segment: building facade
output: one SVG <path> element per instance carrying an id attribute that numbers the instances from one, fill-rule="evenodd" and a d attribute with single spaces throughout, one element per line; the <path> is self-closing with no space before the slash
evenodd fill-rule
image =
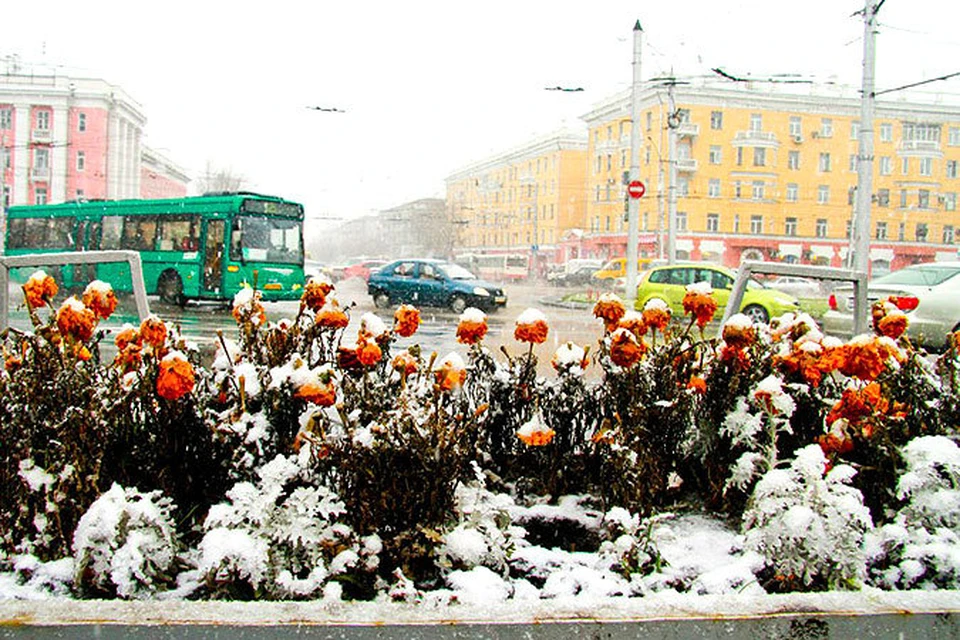
<path id="1" fill-rule="evenodd" d="M 0 171 L 3 205 L 55 203 L 76 199 L 111 199 L 153 197 L 154 193 L 184 195 L 189 180 L 183 170 L 145 147 L 142 140 L 146 119 L 141 107 L 119 87 L 98 79 L 8 73 L 0 76 Z"/>
<path id="2" fill-rule="evenodd" d="M 746 258 L 839 266 L 848 257 L 857 181 L 860 100 L 858 92 L 836 86 L 819 87 L 802 85 L 772 86 L 647 83 L 641 98 L 640 177 L 647 189 L 639 205 L 640 255 L 661 256 L 665 244 L 671 187 L 675 198 L 677 259 L 711 260 L 735 266 Z M 960 107 L 895 100 L 876 102 L 871 225 L 871 267 L 874 274 L 919 262 L 957 258 L 957 194 L 960 190 Z M 606 258 L 626 253 L 625 189 L 623 175 L 630 167 L 631 107 L 629 91 L 607 99 L 583 117 L 589 131 L 586 214 L 582 236 L 568 240 L 583 255 Z M 670 184 L 671 164 L 675 165 L 676 181 Z M 676 136 L 673 146 L 668 139 L 672 130 Z"/>
<path id="3" fill-rule="evenodd" d="M 541 268 L 543 264 L 576 256 L 560 256 L 558 246 L 566 233 L 582 228 L 585 214 L 585 195 L 587 140 L 584 132 L 562 131 L 543 137 L 461 169 L 446 178 L 446 203 L 448 215 L 458 231 L 455 246 L 459 253 L 521 254 L 537 258 L 531 268 Z"/>

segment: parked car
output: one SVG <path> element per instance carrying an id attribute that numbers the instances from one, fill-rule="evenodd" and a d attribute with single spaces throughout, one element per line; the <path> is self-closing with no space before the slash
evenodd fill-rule
<path id="1" fill-rule="evenodd" d="M 478 279 L 475 275 L 457 264 L 437 260 L 423 259 L 404 259 L 390 263 L 371 275 L 368 281 L 368 291 L 378 308 L 385 308 L 395 304 L 408 303 L 420 306 L 446 307 L 459 314 L 467 307 L 475 307 L 488 311 L 494 311 L 506 305 L 507 297 L 501 287 Z"/>
<path id="2" fill-rule="evenodd" d="M 781 276 L 764 283 L 769 287 L 791 294 L 800 298 L 820 298 L 824 293 L 822 283 L 816 279 L 793 276 Z"/>
<path id="3" fill-rule="evenodd" d="M 369 281 L 370 274 L 376 270 L 387 264 L 387 261 L 381 260 L 365 260 L 346 266 L 343 270 L 343 278 L 360 277 L 365 281 Z"/>
<path id="4" fill-rule="evenodd" d="M 650 299 L 658 298 L 667 303 L 676 317 L 684 313 L 682 303 L 687 285 L 705 281 L 711 284 L 718 304 L 717 319 L 723 314 L 736 277 L 735 272 L 723 266 L 698 263 L 653 267 L 643 274 L 638 285 L 635 307 L 641 311 Z M 771 318 L 799 310 L 799 303 L 795 297 L 784 292 L 769 288 L 751 278 L 747 284 L 740 310 L 756 322 L 768 323 Z"/>
<path id="5" fill-rule="evenodd" d="M 592 263 L 575 265 L 567 270 L 562 270 L 558 272 L 548 275 L 548 281 L 559 286 L 584 286 L 588 285 L 592 282 L 594 273 L 597 269 L 598 264 Z"/>
<path id="6" fill-rule="evenodd" d="M 914 265 L 876 277 L 868 283 L 867 299 L 870 305 L 879 300 L 893 296 L 898 307 L 905 312 L 909 320 L 907 334 L 914 343 L 933 349 L 944 348 L 949 333 L 960 330 L 960 262 L 934 262 Z M 835 288 L 828 301 L 830 308 L 821 320 L 825 333 L 841 337 L 850 337 L 853 330 L 853 285 L 842 285 Z"/>
<path id="7" fill-rule="evenodd" d="M 620 257 L 611 259 L 592 274 L 595 280 L 614 280 L 618 278 L 622 278 L 626 276 L 626 257 Z M 649 267 L 652 260 L 651 258 L 638 258 L 638 273 Z"/>

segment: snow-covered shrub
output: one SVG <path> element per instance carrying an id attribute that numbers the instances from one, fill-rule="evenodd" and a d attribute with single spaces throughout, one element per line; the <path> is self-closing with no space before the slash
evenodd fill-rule
<path id="1" fill-rule="evenodd" d="M 133 598 L 149 596 L 173 583 L 179 544 L 173 514 L 173 502 L 158 491 L 143 493 L 134 488 L 125 488 L 115 484 L 95 501 L 81 518 L 73 537 L 75 572 L 75 585 L 86 592 L 101 595 L 117 595 L 123 598 Z"/>
<path id="2" fill-rule="evenodd" d="M 901 450 L 907 468 L 898 482 L 897 496 L 903 503 L 891 522 L 878 529 L 869 539 L 870 582 L 886 589 L 919 588 L 954 589 L 960 587 L 960 448 L 950 439 L 940 436 L 924 436 L 911 441 Z"/>
<path id="3" fill-rule="evenodd" d="M 345 506 L 331 490 L 315 483 L 309 469 L 310 446 L 303 449 L 299 457 L 278 456 L 258 470 L 258 482 L 239 482 L 227 492 L 228 502 L 212 506 L 204 524 L 205 534 L 199 545 L 198 567 L 210 592 L 219 596 L 307 599 L 320 593 L 328 581 L 349 574 L 369 574 L 378 564 L 379 543 L 374 537 L 360 542 L 348 526 L 340 521 Z"/>
<path id="4" fill-rule="evenodd" d="M 767 588 L 774 590 L 802 590 L 849 589 L 858 587 L 865 576 L 864 534 L 873 527 L 869 511 L 863 504 L 862 493 L 848 484 L 856 472 L 848 465 L 838 465 L 825 474 L 827 462 L 819 445 L 810 445 L 799 450 L 787 469 L 777 468 L 767 472 L 756 485 L 743 517 L 743 524 L 747 548 L 763 556 L 766 563 Z"/>

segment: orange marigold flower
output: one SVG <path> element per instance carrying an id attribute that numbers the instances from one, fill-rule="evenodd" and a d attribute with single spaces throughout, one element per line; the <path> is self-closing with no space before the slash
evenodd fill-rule
<path id="1" fill-rule="evenodd" d="M 877 330 L 879 334 L 895 340 L 901 337 L 906 330 L 908 325 L 908 319 L 906 315 L 901 312 L 897 314 L 889 314 L 880 319 L 877 325 Z"/>
<path id="2" fill-rule="evenodd" d="M 627 311 L 619 321 L 616 328 L 622 328 L 630 331 L 638 338 L 644 336 L 648 330 L 648 326 L 645 321 L 643 315 L 635 311 Z"/>
<path id="3" fill-rule="evenodd" d="M 58 292 L 58 287 L 54 279 L 43 270 L 39 270 L 34 272 L 23 286 L 24 295 L 27 303 L 30 307 L 35 309 L 47 305 Z"/>
<path id="4" fill-rule="evenodd" d="M 883 395 L 879 383 L 873 382 L 859 389 L 848 388 L 843 391 L 841 398 L 832 408 L 826 418 L 826 424 L 830 425 L 842 418 L 850 424 L 855 425 L 867 419 L 887 412 L 890 407 L 890 403 Z"/>
<path id="5" fill-rule="evenodd" d="M 486 320 L 486 315 L 478 309 L 471 307 L 464 310 L 460 316 L 456 335 L 459 343 L 466 344 L 477 344 L 484 338 L 488 330 L 488 326 Z"/>
<path id="6" fill-rule="evenodd" d="M 332 288 L 331 284 L 312 279 L 305 284 L 301 299 L 301 305 L 315 312 L 319 311 L 325 304 L 327 295 Z"/>
<path id="7" fill-rule="evenodd" d="M 406 351 L 405 351 L 395 356 L 392 362 L 392 368 L 402 374 L 400 375 L 409 376 L 415 373 L 418 369 L 418 361 L 413 355 Z"/>
<path id="8" fill-rule="evenodd" d="M 587 352 L 584 348 L 569 341 L 558 347 L 553 356 L 551 362 L 554 369 L 559 372 L 564 373 L 574 371 L 577 367 L 582 372 L 588 366 Z"/>
<path id="9" fill-rule="evenodd" d="M 522 342 L 541 344 L 546 340 L 549 328 L 545 316 L 538 310 L 530 308 L 523 312 L 517 319 L 514 334 L 515 339 Z"/>
<path id="10" fill-rule="evenodd" d="M 250 287 L 244 285 L 234 297 L 232 314 L 238 324 L 250 323 L 256 326 L 262 326 L 266 324 L 266 317 L 265 310 L 261 302 L 261 294 Z"/>
<path id="11" fill-rule="evenodd" d="M 633 333 L 625 329 L 618 329 L 610 335 L 610 357 L 613 362 L 619 366 L 626 368 L 631 367 L 639 361 L 646 350 L 644 343 L 638 340 Z"/>
<path id="12" fill-rule="evenodd" d="M 833 454 L 843 454 L 852 450 L 854 446 L 853 441 L 844 434 L 832 432 L 818 436 L 816 440 L 825 456 Z"/>
<path id="13" fill-rule="evenodd" d="M 706 381 L 701 377 L 692 375 L 687 383 L 686 388 L 696 393 L 702 394 L 706 394 L 707 388 Z"/>
<path id="14" fill-rule="evenodd" d="M 294 397 L 303 399 L 307 401 L 322 407 L 326 407 L 334 405 L 336 401 L 336 388 L 331 378 L 325 382 L 317 378 L 300 385 L 294 393 Z"/>
<path id="15" fill-rule="evenodd" d="M 93 311 L 88 308 L 76 297 L 72 296 L 65 301 L 57 311 L 56 322 L 61 335 L 70 336 L 76 340 L 86 342 L 92 338 L 94 329 L 97 322 L 97 318 Z"/>
<path id="16" fill-rule="evenodd" d="M 593 309 L 594 316 L 603 319 L 606 331 L 610 332 L 617 328 L 619 322 L 626 312 L 626 308 L 623 302 L 616 294 L 610 293 L 604 293 L 596 303 Z"/>
<path id="17" fill-rule="evenodd" d="M 158 316 L 152 315 L 142 322 L 140 326 L 139 332 L 142 344 L 150 347 L 155 351 L 159 352 L 164 348 L 168 331 L 165 323 Z"/>
<path id="18" fill-rule="evenodd" d="M 193 390 L 195 383 L 195 375 L 193 367 L 182 353 L 174 351 L 165 356 L 161 361 L 157 381 L 157 392 L 160 397 L 169 400 L 174 401 L 179 399 Z"/>
<path id="19" fill-rule="evenodd" d="M 129 324 L 125 324 L 117 334 L 115 337 L 115 344 L 118 350 L 122 351 L 132 344 L 140 345 L 141 341 L 139 332 L 136 328 Z"/>
<path id="20" fill-rule="evenodd" d="M 642 313 L 645 324 L 652 329 L 663 331 L 667 328 L 671 319 L 671 310 L 665 301 L 658 298 L 652 298 L 645 305 Z"/>
<path id="21" fill-rule="evenodd" d="M 725 343 L 730 346 L 739 349 L 745 348 L 753 344 L 756 339 L 756 330 L 753 322 L 748 316 L 738 313 L 730 317 L 724 325 L 722 331 L 722 336 Z"/>
<path id="22" fill-rule="evenodd" d="M 886 338 L 862 335 L 854 338 L 848 343 L 840 347 L 842 358 L 839 362 L 837 369 L 845 375 L 867 381 L 875 380 L 885 369 L 887 361 L 892 357 L 899 358 L 901 354 L 894 343 Z"/>
<path id="23" fill-rule="evenodd" d="M 337 352 L 337 364 L 340 370 L 348 372 L 357 372 L 362 370 L 363 366 L 358 357 L 358 352 L 356 348 L 340 346 Z"/>
<path id="24" fill-rule="evenodd" d="M 555 435 L 555 431 L 544 424 L 539 414 L 535 414 L 532 418 L 520 427 L 516 434 L 520 440 L 529 446 L 544 446 L 550 443 Z"/>
<path id="25" fill-rule="evenodd" d="M 374 340 L 369 340 L 362 335 L 358 341 L 356 351 L 357 358 L 361 364 L 368 367 L 374 365 L 379 362 L 382 357 L 382 351 L 379 345 Z"/>
<path id="26" fill-rule="evenodd" d="M 115 294 L 112 288 L 109 284 L 99 280 L 95 280 L 88 284 L 83 293 L 82 302 L 94 312 L 99 319 L 107 319 L 116 309 L 118 302 Z"/>
<path id="27" fill-rule="evenodd" d="M 688 285 L 682 302 L 685 315 L 692 315 L 695 319 L 698 326 L 701 330 L 712 320 L 718 307 L 718 305 L 712 294 L 712 288 L 707 282 L 701 282 Z"/>
<path id="28" fill-rule="evenodd" d="M 395 312 L 394 316 L 395 326 L 394 331 L 402 337 L 410 337 L 415 333 L 419 326 L 421 320 L 419 310 L 411 305 L 401 304 Z"/>
<path id="29" fill-rule="evenodd" d="M 342 329 L 348 326 L 349 320 L 345 312 L 342 311 L 336 299 L 330 298 L 317 314 L 315 318 L 315 324 L 324 328 L 335 329 Z"/>
<path id="30" fill-rule="evenodd" d="M 434 374 L 436 383 L 441 391 L 450 391 L 461 386 L 466 381 L 466 365 L 460 356 L 455 353 L 451 353 L 434 365 Z"/>

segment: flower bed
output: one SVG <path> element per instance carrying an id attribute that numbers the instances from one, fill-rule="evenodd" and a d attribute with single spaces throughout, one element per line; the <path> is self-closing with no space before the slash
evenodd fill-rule
<path id="1" fill-rule="evenodd" d="M 783 316 L 767 327 L 735 314 L 712 340 L 702 332 L 718 308 L 708 285 L 691 285 L 683 304 L 686 318 L 673 318 L 665 304 L 629 312 L 615 295 L 602 295 L 592 311 L 602 324 L 595 349 L 565 342 L 550 355 L 555 377 L 538 377 L 536 364 L 550 331 L 547 316 L 532 308 L 516 319 L 517 351 L 485 349 L 486 317 L 475 308 L 463 312 L 456 334 L 464 352 L 443 356 L 396 348 L 396 337 L 416 335 L 420 312 L 404 304 L 396 310 L 393 326 L 365 313 L 357 336 L 344 337 L 351 309 L 341 309 L 327 280 L 308 282 L 296 317 L 269 324 L 256 291 L 245 289 L 234 300 L 237 340 L 223 338 L 211 368 L 201 367 L 197 348 L 156 316 L 115 333 L 116 358 L 102 363 L 98 345 L 109 336 L 96 325 L 116 308 L 114 293 L 100 281 L 54 307 L 57 283 L 40 271 L 23 288 L 34 331 L 3 334 L 4 367 L 0 377 L 0 435 L 7 448 L 0 469 L 0 596 L 276 600 L 375 600 L 430 604 L 555 600 L 573 596 L 624 597 L 673 593 L 759 595 L 800 591 L 956 589 L 960 564 L 960 452 L 953 440 L 960 418 L 958 339 L 936 360 L 913 348 L 904 334 L 907 318 L 890 300 L 873 307 L 874 333 L 843 343 L 823 335 L 809 315 Z M 600 368 L 595 383 L 582 375 L 588 366 Z"/>

